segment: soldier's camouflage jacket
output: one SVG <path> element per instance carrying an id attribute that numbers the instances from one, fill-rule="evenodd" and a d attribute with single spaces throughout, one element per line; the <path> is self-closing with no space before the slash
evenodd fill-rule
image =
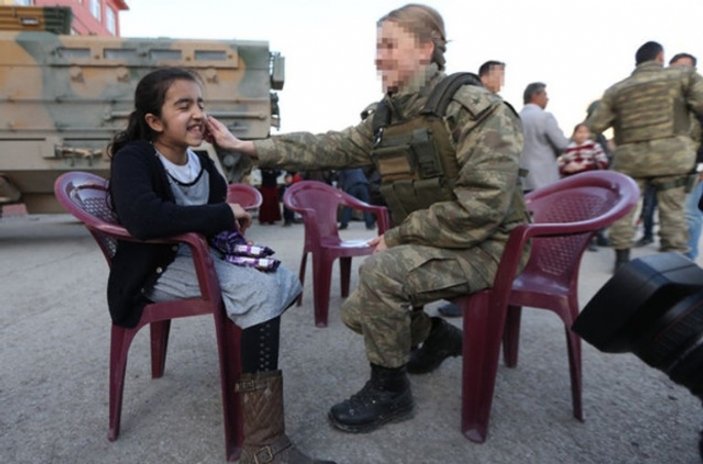
<path id="1" fill-rule="evenodd" d="M 470 267 L 468 260 L 488 261 L 487 269 L 494 269 L 501 255 L 510 230 L 526 221 L 524 202 L 518 183 L 518 162 L 523 144 L 522 131 L 517 114 L 499 98 L 479 86 L 465 85 L 456 92 L 446 112 L 446 118 L 456 141 L 456 153 L 460 166 L 460 172 L 455 184 L 456 201 L 435 202 L 430 208 L 414 211 L 403 222 L 387 231 L 384 236 L 386 244 L 390 247 L 401 244 L 418 244 L 444 249 L 466 269 Z M 339 132 L 333 131 L 316 135 L 304 132 L 293 133 L 254 142 L 261 166 L 282 166 L 289 170 L 332 169 L 370 165 L 373 140 L 372 117 L 368 117 L 359 124 Z M 391 97 L 396 113 L 393 118 L 408 119 L 418 114 L 425 104 L 427 97 L 444 75 L 436 71 L 418 90 L 406 92 Z M 492 282 L 492 275 L 486 275 L 487 281 Z"/>
<path id="2" fill-rule="evenodd" d="M 690 68 L 672 67 L 665 68 L 655 61 L 647 61 L 637 66 L 631 76 L 615 84 L 607 89 L 595 110 L 586 121 L 592 131 L 599 133 L 613 126 L 616 147 L 612 168 L 634 177 L 681 175 L 691 172 L 694 165 L 697 144 L 691 136 L 691 112 L 703 115 L 703 77 Z"/>

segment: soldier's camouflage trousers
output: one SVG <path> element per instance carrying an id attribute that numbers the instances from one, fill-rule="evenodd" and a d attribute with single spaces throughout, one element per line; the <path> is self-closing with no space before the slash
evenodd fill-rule
<path id="1" fill-rule="evenodd" d="M 429 316 L 421 309 L 423 305 L 441 299 L 448 299 L 489 287 L 495 272 L 496 262 L 488 259 L 486 254 L 476 249 L 476 259 L 471 261 L 471 271 L 462 270 L 451 250 L 441 249 L 418 245 L 400 245 L 368 257 L 360 267 L 358 286 L 342 305 L 342 319 L 347 326 L 363 336 L 368 359 L 371 363 L 386 367 L 398 367 L 407 363 L 411 347 L 425 341 L 431 325 Z"/>
<path id="2" fill-rule="evenodd" d="M 678 251 L 684 253 L 688 251 L 688 236 L 684 210 L 684 203 L 686 195 L 684 184 L 685 176 L 660 176 L 662 177 L 634 178 L 638 185 L 641 193 L 640 202 L 641 207 L 643 193 L 647 185 L 651 184 L 655 187 L 658 206 L 660 251 Z M 614 223 L 610 228 L 609 235 L 612 246 L 616 249 L 627 249 L 632 247 L 635 230 L 635 222 L 642 207 L 634 209 L 624 217 Z"/>

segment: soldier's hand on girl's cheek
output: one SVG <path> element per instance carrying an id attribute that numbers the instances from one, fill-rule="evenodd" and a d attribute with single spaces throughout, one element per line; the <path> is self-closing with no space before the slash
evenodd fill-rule
<path id="1" fill-rule="evenodd" d="M 225 149 L 232 148 L 237 140 L 231 133 L 224 124 L 219 121 L 212 116 L 208 116 L 206 122 L 207 131 L 210 139 L 213 140 L 209 143 L 213 143 L 218 146 Z"/>
<path id="2" fill-rule="evenodd" d="M 375 237 L 367 242 L 369 246 L 373 246 L 375 247 L 374 252 L 375 253 L 383 251 L 388 249 L 388 248 L 385 242 L 383 234 L 379 236 Z"/>
<path id="3" fill-rule="evenodd" d="M 209 128 L 209 126 L 206 121 L 205 125 L 203 137 L 206 142 L 214 145 L 215 141 L 213 136 Z"/>

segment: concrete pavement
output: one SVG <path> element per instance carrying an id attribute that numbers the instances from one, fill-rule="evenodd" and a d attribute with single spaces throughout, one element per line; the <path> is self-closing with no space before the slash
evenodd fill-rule
<path id="1" fill-rule="evenodd" d="M 329 406 L 357 391 L 369 376 L 361 339 L 344 327 L 339 318 L 339 288 L 336 268 L 328 329 L 317 329 L 313 325 L 311 275 L 308 271 L 303 307 L 292 307 L 283 318 L 280 364 L 285 374 L 286 417 L 289 435 L 301 448 L 316 456 L 335 459 L 339 464 L 422 463 L 535 464 L 606 463 L 700 463 L 696 449 L 701 418 L 700 401 L 631 355 L 602 354 L 584 343 L 584 423 L 576 421 L 571 414 L 569 379 L 563 326 L 553 313 L 535 310 L 524 310 L 519 367 L 513 369 L 499 368 L 488 441 L 478 446 L 460 435 L 460 358 L 448 360 L 436 373 L 411 379 L 417 408 L 413 420 L 389 425 L 370 434 L 352 435 L 333 430 L 325 420 Z M 137 336 L 130 352 L 120 438 L 113 443 L 107 441 L 107 382 L 109 322 L 105 299 L 106 265 L 94 241 L 80 224 L 65 215 L 0 218 L 0 463 L 223 463 L 224 450 L 217 357 L 211 317 L 174 321 L 164 378 L 150 380 L 147 330 Z M 273 247 L 286 266 L 298 269 L 303 236 L 302 224 L 287 228 L 255 225 L 248 237 Z M 613 251 L 602 249 L 585 254 L 579 297 L 584 304 L 610 276 Z M 371 237 L 360 222 L 353 222 L 343 235 L 350 238 Z M 635 256 L 657 252 L 654 245 L 634 251 Z M 435 314 L 437 303 L 428 309 Z"/>

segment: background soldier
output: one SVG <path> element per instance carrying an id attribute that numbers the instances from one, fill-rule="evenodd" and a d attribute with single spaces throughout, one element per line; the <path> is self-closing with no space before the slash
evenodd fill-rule
<path id="1" fill-rule="evenodd" d="M 482 83 L 487 89 L 493 93 L 498 94 L 503 86 L 505 77 L 505 63 L 493 60 L 488 60 L 480 66 L 478 75 Z"/>
<path id="2" fill-rule="evenodd" d="M 479 85 L 463 85 L 456 90 L 443 115 L 421 114 L 437 86 L 444 81 L 444 53 L 446 43 L 443 20 L 433 8 L 412 4 L 393 11 L 379 20 L 376 63 L 385 95 L 373 114 L 356 126 L 342 131 L 315 135 L 303 132 L 277 136 L 262 142 L 240 141 L 214 118 L 208 125 L 215 142 L 221 147 L 253 156 L 264 166 L 285 166 L 289 169 L 330 168 L 335 169 L 367 165 L 376 160 L 382 177 L 382 188 L 396 226 L 371 241 L 377 251 L 362 264 L 358 286 L 342 306 L 342 319 L 347 326 L 364 336 L 367 357 L 371 364 L 371 377 L 361 391 L 331 408 L 329 416 L 334 427 L 351 432 L 369 431 L 387 422 L 408 418 L 414 406 L 407 373 L 430 372 L 447 357 L 461 355 L 461 331 L 440 318 L 431 318 L 419 308 L 430 302 L 464 295 L 490 286 L 510 231 L 526 221 L 524 202 L 518 184 L 518 161 L 522 146 L 522 133 L 517 116 L 502 100 Z M 423 163 L 401 163 L 414 155 Z M 411 347 L 424 341 L 423 346 L 411 354 Z M 395 170 L 384 169 L 386 162 L 395 166 Z"/>
<path id="3" fill-rule="evenodd" d="M 698 174 L 695 185 L 687 195 L 685 206 L 685 216 L 688 228 L 688 239 L 689 249 L 686 255 L 692 260 L 696 259 L 699 253 L 699 242 L 703 220 L 703 213 L 698 207 L 699 201 L 703 195 L 703 172 L 701 172 L 701 165 L 703 165 L 703 143 L 701 143 L 703 134 L 703 115 L 692 115 L 692 123 L 691 131 L 693 139 L 699 144 L 697 152 L 696 161 L 697 170 Z M 697 62 L 696 57 L 688 53 L 678 53 L 669 61 L 669 65 L 675 67 L 687 67 L 696 70 Z"/>
<path id="4" fill-rule="evenodd" d="M 660 251 L 679 251 L 684 253 L 688 250 L 686 226 L 684 219 L 685 184 L 694 166 L 696 146 L 691 137 L 689 110 L 703 115 L 703 78 L 691 68 L 672 67 L 664 68 L 664 48 L 656 42 L 647 42 L 636 51 L 636 67 L 631 76 L 615 84 L 606 91 L 597 107 L 587 122 L 592 131 L 597 133 L 613 126 L 616 149 L 612 169 L 629 175 L 635 179 L 642 191 L 649 185 L 653 185 L 656 190 L 660 213 Z M 616 249 L 615 269 L 628 261 L 634 233 L 634 210 L 615 223 L 610 230 L 611 245 Z"/>

